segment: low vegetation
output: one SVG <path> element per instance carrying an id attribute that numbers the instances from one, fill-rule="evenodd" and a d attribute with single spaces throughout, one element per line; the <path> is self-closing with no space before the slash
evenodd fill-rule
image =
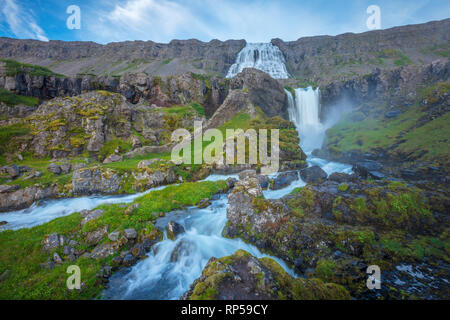
<path id="1" fill-rule="evenodd" d="M 82 227 L 80 223 L 82 218 L 81 213 L 75 213 L 29 229 L 22 229 L 14 231 L 4 231 L 0 233 L 0 275 L 5 275 L 0 287 L 0 299 L 91 299 L 97 296 L 104 287 L 96 275 L 102 266 L 111 265 L 113 257 L 118 253 L 103 259 L 97 260 L 83 257 L 79 257 L 74 261 L 70 261 L 64 255 L 61 248 L 56 252 L 65 260 L 62 264 L 57 264 L 51 269 L 45 268 L 42 264 L 52 257 L 51 253 L 42 251 L 42 241 L 44 236 L 55 232 L 79 243 L 76 249 L 84 251 L 94 249 L 84 242 L 84 233 L 105 225 L 110 230 L 124 231 L 123 229 L 131 227 L 136 229 L 139 234 L 143 233 L 147 234 L 155 229 L 153 222 L 162 214 L 172 210 L 194 205 L 204 198 L 211 198 L 212 195 L 226 190 L 226 183 L 224 181 L 212 182 L 185 183 L 180 185 L 170 186 L 162 190 L 152 192 L 136 199 L 133 203 L 141 206 L 130 214 L 125 214 L 126 209 L 131 206 L 114 204 L 98 207 L 106 211 L 103 216 L 86 224 Z M 81 268 L 82 290 L 67 290 L 66 281 L 69 276 L 66 272 L 68 265 L 77 265 Z M 110 241 L 106 236 L 99 244 Z"/>

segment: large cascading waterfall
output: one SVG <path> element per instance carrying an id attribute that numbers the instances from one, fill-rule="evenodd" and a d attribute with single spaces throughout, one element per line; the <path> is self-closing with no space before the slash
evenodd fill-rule
<path id="1" fill-rule="evenodd" d="M 245 68 L 255 68 L 265 72 L 275 79 L 285 79 L 290 78 L 286 68 L 284 56 L 278 47 L 273 45 L 270 43 L 247 43 L 247 45 L 240 51 L 234 64 L 230 68 L 226 77 L 231 78 L 235 76 Z"/>
<path id="2" fill-rule="evenodd" d="M 320 121 L 320 93 L 319 88 L 315 89 L 310 87 L 306 88 L 301 88 L 295 89 L 295 100 L 290 91 L 286 90 L 289 106 L 288 111 L 290 119 L 295 125 L 300 135 L 302 146 L 306 152 L 311 151 L 316 148 L 320 148 L 324 137 L 324 127 Z"/>

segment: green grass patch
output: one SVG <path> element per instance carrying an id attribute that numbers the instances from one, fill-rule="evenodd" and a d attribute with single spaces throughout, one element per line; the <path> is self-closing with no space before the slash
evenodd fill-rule
<path id="1" fill-rule="evenodd" d="M 0 233 L 0 275 L 9 270 L 6 277 L 0 284 L 0 299 L 93 299 L 104 289 L 96 276 L 102 266 L 111 264 L 111 260 L 113 256 L 100 260 L 80 258 L 72 262 L 68 261 L 50 270 L 41 268 L 40 264 L 46 262 L 52 255 L 42 251 L 42 241 L 44 236 L 56 232 L 79 242 L 81 247 L 91 250 L 87 245 L 83 244 L 84 238 L 81 232 L 81 216 L 78 212 L 67 216 L 56 219 L 42 225 L 27 229 L 22 229 L 14 231 L 5 231 Z M 226 189 L 226 184 L 223 180 L 215 182 L 209 182 L 187 183 L 175 186 L 170 186 L 163 190 L 155 191 L 136 199 L 134 203 L 140 203 L 141 207 L 130 215 L 123 214 L 124 209 L 116 205 L 107 205 L 98 207 L 107 211 L 101 218 L 91 221 L 84 226 L 83 231 L 93 230 L 99 226 L 108 225 L 110 230 L 127 228 L 132 227 L 139 231 L 148 231 L 154 229 L 153 221 L 158 216 L 153 213 L 165 212 L 196 204 L 200 199 L 213 197 L 211 195 Z M 81 280 L 84 285 L 81 290 L 67 290 L 66 281 L 69 276 L 66 272 L 68 265 L 78 265 L 81 270 Z M 58 249 L 58 253 L 63 257 L 62 250 Z"/>
<path id="2" fill-rule="evenodd" d="M 49 69 L 41 66 L 23 63 L 17 61 L 12 59 L 0 59 L 0 60 L 6 64 L 7 76 L 14 76 L 21 72 L 24 72 L 32 76 L 52 76 L 65 77 L 64 75 L 55 73 Z"/>
<path id="3" fill-rule="evenodd" d="M 34 106 L 38 104 L 39 100 L 38 98 L 19 95 L 17 95 L 7 90 L 0 88 L 0 102 L 2 102 L 9 106 L 14 106 L 20 104 L 22 104 L 28 106 Z"/>

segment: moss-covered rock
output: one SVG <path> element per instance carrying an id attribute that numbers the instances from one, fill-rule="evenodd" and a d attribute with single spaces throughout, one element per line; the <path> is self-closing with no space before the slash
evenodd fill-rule
<path id="1" fill-rule="evenodd" d="M 194 281 L 189 290 L 183 295 L 182 299 L 196 300 L 213 299 L 236 300 L 258 300 L 262 299 L 281 300 L 316 300 L 320 299 L 335 300 L 349 299 L 350 295 L 342 286 L 331 283 L 325 283 L 318 279 L 310 279 L 294 278 L 287 273 L 279 264 L 272 259 L 268 258 L 257 259 L 243 250 L 239 250 L 233 255 L 217 259 L 212 257 L 204 269 L 200 278 Z"/>

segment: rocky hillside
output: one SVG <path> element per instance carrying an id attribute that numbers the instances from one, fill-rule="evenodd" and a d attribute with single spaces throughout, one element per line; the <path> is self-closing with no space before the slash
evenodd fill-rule
<path id="1" fill-rule="evenodd" d="M 23 40 L 0 38 L 0 57 L 13 59 L 23 62 L 36 64 L 47 67 L 55 72 L 71 76 L 79 75 L 118 76 L 127 73 L 137 73 L 141 72 L 162 77 L 190 72 L 219 76 L 223 77 L 234 62 L 238 53 L 246 44 L 245 40 L 231 40 L 225 41 L 213 40 L 207 43 L 196 40 L 174 40 L 167 44 L 161 44 L 150 41 L 132 41 L 113 43 L 103 45 L 91 42 L 76 42 Z M 320 36 L 300 38 L 296 41 L 286 42 L 280 39 L 273 39 L 272 43 L 280 48 L 286 59 L 288 70 L 293 77 L 301 81 L 332 81 L 373 72 L 376 68 L 387 69 L 403 65 L 414 64 L 420 65 L 430 63 L 435 59 L 449 56 L 450 19 L 357 34 L 348 33 L 336 36 Z"/>
<path id="2" fill-rule="evenodd" d="M 217 40 L 213 40 L 207 43 L 196 40 L 174 40 L 167 44 L 162 44 L 149 41 L 132 41 L 113 43 L 103 45 L 91 42 L 73 42 L 55 41 L 43 42 L 35 40 L 22 40 L 6 38 L 0 38 L 0 58 L 11 58 L 23 62 L 41 65 L 47 67 L 56 72 L 71 76 L 79 74 L 106 75 L 121 75 L 127 72 L 143 72 L 154 75 L 165 76 L 191 72 L 219 75 L 224 75 L 235 60 L 236 55 L 245 45 L 245 40 L 229 40 L 224 42 Z"/>
<path id="3" fill-rule="evenodd" d="M 348 33 L 336 36 L 321 36 L 301 38 L 292 42 L 285 42 L 280 39 L 273 39 L 272 43 L 278 46 L 285 56 L 287 67 L 292 76 L 304 81 L 328 82 L 370 73 L 377 69 L 390 69 L 399 66 L 412 64 L 421 65 L 430 63 L 436 59 L 450 56 L 450 19 L 440 21 L 435 21 L 423 24 L 404 26 L 383 30 L 379 30 L 356 34 Z"/>

